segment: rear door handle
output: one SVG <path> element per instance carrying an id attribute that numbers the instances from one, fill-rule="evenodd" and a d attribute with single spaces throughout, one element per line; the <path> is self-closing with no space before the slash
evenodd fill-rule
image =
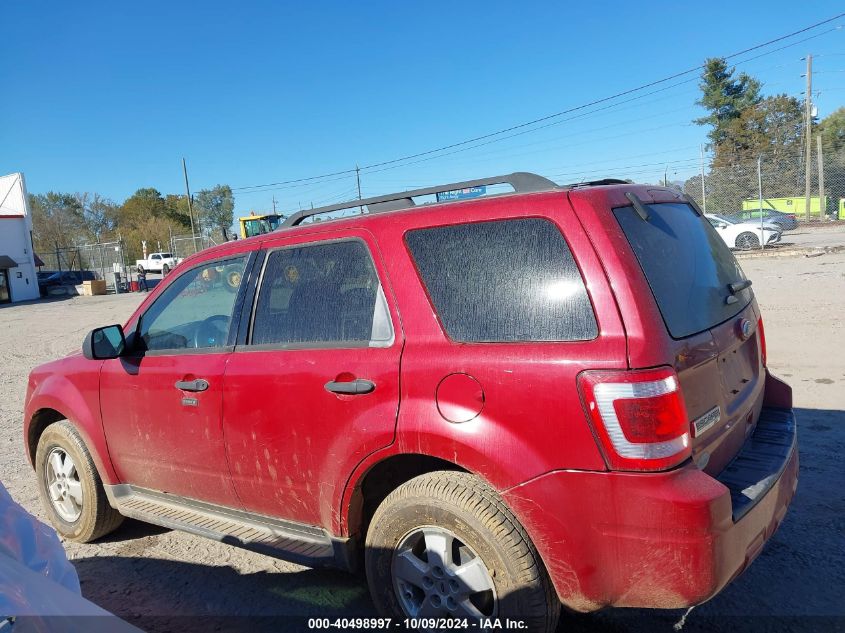
<path id="1" fill-rule="evenodd" d="M 355 379 L 357 380 L 340 382 L 338 381 L 329 381 L 324 386 L 326 390 L 332 393 L 354 395 L 371 393 L 375 388 L 375 383 L 369 380 L 363 379 Z"/>
<path id="2" fill-rule="evenodd" d="M 178 381 L 174 384 L 176 388 L 184 391 L 195 392 L 201 392 L 207 390 L 209 387 L 209 383 L 203 379 L 196 379 L 189 381 Z"/>

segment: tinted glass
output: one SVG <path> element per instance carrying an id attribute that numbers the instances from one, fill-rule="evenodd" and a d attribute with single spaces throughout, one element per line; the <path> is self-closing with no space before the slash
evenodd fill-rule
<path id="1" fill-rule="evenodd" d="M 340 346 L 352 344 L 383 344 L 392 341 L 392 331 L 386 303 L 379 280 L 365 245 L 358 241 L 343 241 L 276 250 L 268 255 L 252 328 L 251 344 L 279 344 L 336 343 Z"/>
<path id="2" fill-rule="evenodd" d="M 121 330 L 119 326 L 115 325 L 96 330 L 92 337 L 92 345 L 95 358 L 111 358 L 119 356 L 122 353 L 124 345 L 124 338 Z"/>
<path id="3" fill-rule="evenodd" d="M 139 331 L 148 350 L 172 350 L 221 347 L 227 345 L 230 321 L 246 262 L 246 256 L 212 263 L 188 270 L 171 283 L 142 317 Z"/>
<path id="4" fill-rule="evenodd" d="M 727 285 L 747 279 L 734 256 L 707 219 L 697 215 L 689 205 L 681 203 L 647 205 L 651 216 L 647 221 L 642 220 L 631 206 L 614 209 L 614 214 L 633 249 L 648 282 L 670 334 L 675 338 L 681 338 L 706 330 L 735 316 L 751 301 L 752 293 L 749 289 L 736 293 L 736 303 L 726 303 L 727 296 L 732 296 Z"/>
<path id="5" fill-rule="evenodd" d="M 406 240 L 439 317 L 447 333 L 453 340 L 469 342 L 557 341 L 588 340 L 597 337 L 597 326 L 582 278 L 565 241 L 557 227 L 545 219 L 519 219 L 456 225 L 411 231 L 407 234 Z"/>

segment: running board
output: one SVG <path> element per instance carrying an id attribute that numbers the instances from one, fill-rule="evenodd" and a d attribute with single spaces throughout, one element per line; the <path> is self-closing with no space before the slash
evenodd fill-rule
<path id="1" fill-rule="evenodd" d="M 124 516 L 172 529 L 183 531 L 270 556 L 311 567 L 330 567 L 352 571 L 355 567 L 354 544 L 351 539 L 334 537 L 321 528 L 263 516 L 123 484 L 104 487 L 111 505 Z"/>

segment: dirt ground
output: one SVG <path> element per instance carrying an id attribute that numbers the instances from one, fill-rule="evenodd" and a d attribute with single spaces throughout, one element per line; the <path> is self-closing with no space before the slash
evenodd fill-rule
<path id="1" fill-rule="evenodd" d="M 801 463 L 799 490 L 784 524 L 749 570 L 713 600 L 689 613 L 684 631 L 738 630 L 792 631 L 845 630 L 845 466 L 845 253 L 830 253 L 815 257 L 770 257 L 742 259 L 764 313 L 770 369 L 793 385 L 799 424 Z M 118 532 L 93 545 L 64 544 L 80 576 L 85 597 L 148 631 L 214 630 L 287 630 L 304 627 L 304 621 L 284 616 L 318 615 L 323 616 L 369 615 L 373 613 L 363 579 L 337 572 L 311 570 L 193 536 L 128 521 Z M 97 296 L 0 307 L 0 479 L 15 499 L 36 516 L 45 519 L 37 497 L 35 477 L 23 455 L 21 434 L 22 410 L 27 374 L 33 366 L 78 349 L 85 333 L 95 325 L 123 321 L 138 303 L 141 295 Z M 589 615 L 565 615 L 559 631 L 671 631 L 682 613 L 635 610 L 615 610 Z"/>

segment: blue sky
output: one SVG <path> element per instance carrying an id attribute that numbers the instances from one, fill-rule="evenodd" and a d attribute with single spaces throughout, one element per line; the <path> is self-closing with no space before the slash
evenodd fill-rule
<path id="1" fill-rule="evenodd" d="M 355 197 L 355 174 L 345 174 L 320 181 L 250 190 L 237 188 L 346 170 L 432 149 L 548 115 L 697 66 L 707 57 L 730 54 L 841 13 L 841 2 L 807 2 L 799 12 L 794 2 L 710 2 L 705 5 L 673 2 L 512 3 L 504 2 L 156 2 L 48 2 L 9 0 L 3 4 L 4 37 L 0 40 L 0 173 L 24 171 L 30 191 L 96 191 L 119 202 L 140 187 L 154 187 L 164 193 L 183 193 L 181 157 L 187 158 L 192 190 L 225 182 L 236 190 L 236 213 L 270 208 L 274 196 L 281 211 Z M 562 183 L 611 175 L 655 183 L 666 169 L 677 180 L 695 173 L 706 129 L 689 124 L 696 115 L 697 81 L 690 75 L 660 86 L 663 91 L 603 110 L 590 109 L 549 121 L 553 126 L 447 155 L 361 171 L 363 195 L 520 170 L 536 171 Z M 845 103 L 845 32 L 844 19 L 734 61 L 769 53 L 737 67 L 762 79 L 766 93 L 802 94 L 805 54 L 814 53 L 816 99 L 821 117 Z M 816 37 L 779 51 L 769 51 L 811 36 Z"/>

